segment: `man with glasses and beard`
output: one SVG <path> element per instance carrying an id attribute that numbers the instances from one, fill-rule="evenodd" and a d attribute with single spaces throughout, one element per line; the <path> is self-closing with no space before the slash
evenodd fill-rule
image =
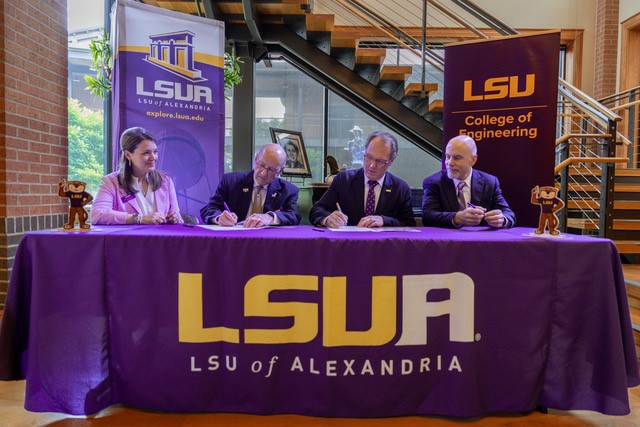
<path id="1" fill-rule="evenodd" d="M 278 177 L 284 168 L 287 156 L 283 148 L 277 144 L 267 144 L 260 149 L 254 158 L 254 169 L 247 172 L 235 172 L 224 174 L 219 184 L 215 194 L 207 205 L 201 209 L 200 213 L 204 223 L 225 226 L 243 225 L 245 227 L 259 227 L 271 225 L 296 225 L 300 223 L 301 217 L 297 209 L 298 187 Z"/>
<path id="2" fill-rule="evenodd" d="M 476 142 L 470 137 L 465 135 L 460 135 L 451 139 L 447 144 L 445 151 L 445 169 L 425 178 L 423 183 L 422 220 L 424 226 L 432 226 L 446 228 L 460 228 L 466 226 L 483 226 L 487 225 L 494 228 L 507 228 L 514 227 L 516 223 L 515 215 L 504 198 L 497 177 L 473 168 L 478 158 Z"/>
<path id="3" fill-rule="evenodd" d="M 375 132 L 368 137 L 365 147 L 362 168 L 340 172 L 333 180 L 330 187 L 310 211 L 311 224 L 333 228 L 338 228 L 345 225 L 363 227 L 402 226 L 416 226 L 412 207 L 410 187 L 406 182 L 387 171 L 397 156 L 398 144 L 395 137 L 385 132 Z"/>

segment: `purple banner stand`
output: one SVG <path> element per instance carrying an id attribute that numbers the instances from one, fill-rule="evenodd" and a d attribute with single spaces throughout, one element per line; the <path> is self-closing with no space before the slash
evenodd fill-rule
<path id="1" fill-rule="evenodd" d="M 450 138 L 459 135 L 469 135 L 476 141 L 478 148 L 478 161 L 474 167 L 497 176 L 500 181 L 503 193 L 516 215 L 518 226 L 538 226 L 539 208 L 530 203 L 531 189 L 538 185 L 554 185 L 554 173 L 560 32 L 556 30 L 530 35 L 522 35 L 465 43 L 447 45 L 445 51 L 444 114 L 443 149 Z"/>
<path id="2" fill-rule="evenodd" d="M 112 137 L 113 169 L 117 169 L 120 156 L 119 138 L 125 129 L 135 126 L 147 128 L 157 140 L 159 152 L 158 169 L 168 173 L 173 178 L 181 212 L 199 216 L 199 209 L 206 204 L 213 193 L 224 170 L 223 160 L 224 140 L 224 22 L 193 16 L 127 0 L 118 0 L 112 16 L 113 49 L 115 56 L 113 72 L 112 117 Z"/>
<path id="3" fill-rule="evenodd" d="M 171 412 L 234 412 L 260 414 L 290 413 L 330 417 L 382 417 L 422 414 L 469 417 L 491 413 L 531 411 L 540 406 L 561 409 L 586 409 L 616 415 L 629 413 L 628 388 L 640 382 L 621 264 L 615 247 L 610 240 L 576 236 L 544 238 L 530 236 L 532 229 L 520 228 L 499 230 L 419 228 L 419 232 L 349 233 L 319 232 L 309 227 L 279 228 L 245 231 L 217 231 L 179 226 L 105 227 L 85 233 L 64 233 L 53 230 L 27 233 L 18 247 L 0 331 L 0 380 L 27 379 L 25 406 L 28 410 L 90 415 L 114 404 Z"/>

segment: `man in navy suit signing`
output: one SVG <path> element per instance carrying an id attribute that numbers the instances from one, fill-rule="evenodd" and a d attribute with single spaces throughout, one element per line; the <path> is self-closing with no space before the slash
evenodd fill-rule
<path id="1" fill-rule="evenodd" d="M 472 169 L 478 158 L 476 143 L 471 137 L 464 135 L 453 137 L 447 144 L 445 154 L 445 170 L 436 173 L 426 178 L 423 183 L 422 219 L 424 226 L 433 226 L 445 228 L 459 228 L 465 226 L 474 226 L 484 224 L 496 228 L 515 227 L 515 215 L 502 195 L 498 179 L 492 175 Z"/>
<path id="2" fill-rule="evenodd" d="M 387 172 L 397 155 L 398 145 L 396 138 L 385 132 L 375 132 L 368 137 L 365 147 L 363 167 L 355 170 L 346 170 L 336 175 L 327 191 L 313 207 L 310 212 L 310 219 L 313 225 L 336 228 L 347 225 L 363 227 L 400 226 L 416 226 L 412 208 L 410 189 L 407 183 Z"/>
<path id="3" fill-rule="evenodd" d="M 234 226 L 240 221 L 244 221 L 244 227 L 260 227 L 270 225 L 298 225 L 302 216 L 297 212 L 298 188 L 294 185 L 278 177 L 284 168 L 287 156 L 283 148 L 278 144 L 267 144 L 260 149 L 254 160 L 254 169 L 248 172 L 238 172 L 224 174 L 219 184 L 215 194 L 210 200 L 209 204 L 202 208 L 200 213 L 204 223 L 225 226 Z"/>

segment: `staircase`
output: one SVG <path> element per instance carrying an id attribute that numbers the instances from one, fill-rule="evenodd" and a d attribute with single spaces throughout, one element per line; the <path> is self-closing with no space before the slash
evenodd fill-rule
<path id="1" fill-rule="evenodd" d="M 631 255 L 640 254 L 640 170 L 616 168 L 614 182 L 612 219 L 613 223 L 612 230 L 606 233 L 606 237 L 612 239 L 621 254 L 627 254 Z M 599 234 L 600 194 L 601 189 L 600 170 L 582 168 L 573 173 L 568 188 L 569 192 L 567 206 L 567 231 L 576 234 Z"/>
<path id="2" fill-rule="evenodd" d="M 199 0 L 140 0 L 143 3 L 191 14 L 217 19 L 225 22 L 227 42 L 239 48 L 248 61 L 282 57 L 360 109 L 374 117 L 391 130 L 437 158 L 441 158 L 442 122 L 442 97 L 439 93 L 443 79 L 443 51 L 427 47 L 423 53 L 421 46 L 421 22 L 431 22 L 420 17 L 422 1 L 404 5 L 416 10 L 405 11 L 406 17 L 401 27 L 388 17 L 395 14 L 393 3 L 381 3 L 382 10 L 370 10 L 365 1 L 355 0 Z M 447 42 L 468 40 L 516 33 L 486 13 L 487 19 L 479 19 L 477 6 L 461 0 L 451 0 L 446 4 L 429 0 L 428 13 L 441 19 L 432 21 L 443 28 L 427 42 L 439 46 Z M 470 22 L 482 22 L 488 26 L 483 30 L 464 28 Z M 388 52 L 395 52 L 408 56 L 401 59 L 398 53 L 397 64 L 389 64 Z M 423 78 L 416 79 L 421 70 Z M 443 24 L 442 17 L 449 20 Z"/>

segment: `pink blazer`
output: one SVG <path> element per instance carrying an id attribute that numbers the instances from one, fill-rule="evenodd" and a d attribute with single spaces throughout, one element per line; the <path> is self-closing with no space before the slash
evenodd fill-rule
<path id="1" fill-rule="evenodd" d="M 98 224 L 108 225 L 117 224 L 125 224 L 128 217 L 134 213 L 141 213 L 140 209 L 135 197 L 131 198 L 125 190 L 119 186 L 117 178 L 117 171 L 103 177 L 96 197 L 90 211 L 91 224 Z M 162 174 L 162 184 L 154 193 L 157 211 L 163 213 L 167 213 L 173 211 L 180 217 L 178 204 L 175 189 L 172 180 L 168 175 Z"/>

